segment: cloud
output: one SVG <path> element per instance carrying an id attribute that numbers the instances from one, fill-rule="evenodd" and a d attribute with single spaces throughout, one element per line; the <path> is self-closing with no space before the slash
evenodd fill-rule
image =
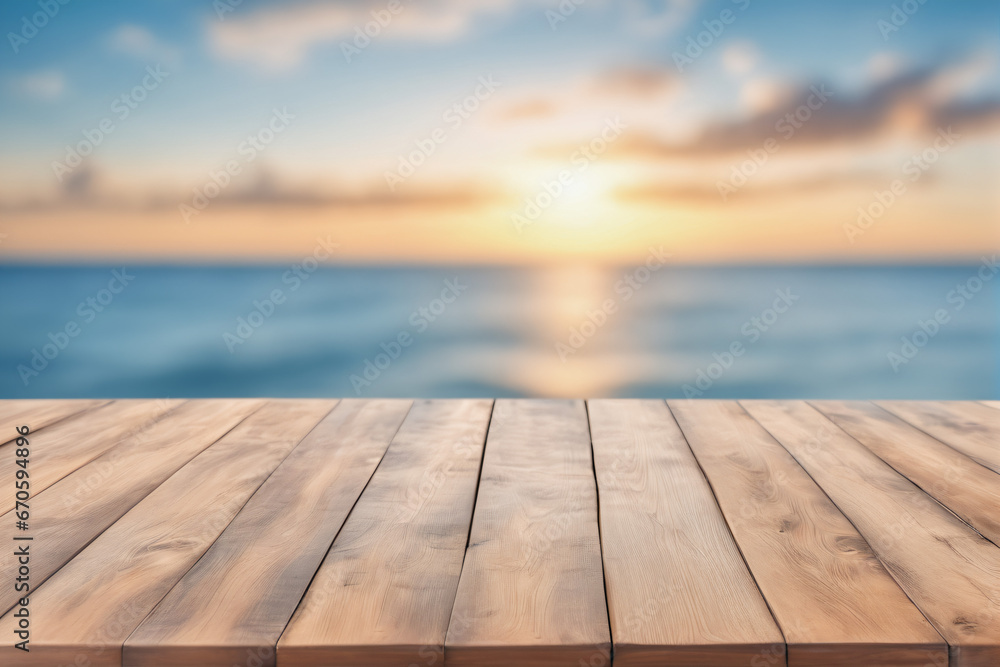
<path id="1" fill-rule="evenodd" d="M 65 176 L 60 185 L 63 199 L 75 202 L 92 199 L 95 195 L 95 189 L 98 174 L 93 164 L 89 162 L 84 162 L 73 171 Z"/>
<path id="2" fill-rule="evenodd" d="M 246 183 L 233 185 L 213 201 L 220 205 L 275 205 L 331 207 L 398 206 L 435 207 L 473 206 L 491 201 L 496 193 L 488 192 L 471 184 L 460 184 L 443 188 L 424 188 L 414 193 L 388 192 L 382 184 L 366 190 L 345 190 L 335 186 L 313 187 L 290 186 L 265 167 L 259 167 Z"/>
<path id="3" fill-rule="evenodd" d="M 426 0 L 419 2 L 403 2 L 401 11 L 395 14 L 388 13 L 386 0 L 365 0 L 357 1 L 336 0 L 328 2 L 303 2 L 259 9 L 244 16 L 228 15 L 209 24 L 210 45 L 214 52 L 223 58 L 250 62 L 269 70 L 285 70 L 300 65 L 310 48 L 351 38 L 369 24 L 376 38 L 428 41 L 450 40 L 465 34 L 479 16 L 501 13 L 526 0 Z"/>
<path id="4" fill-rule="evenodd" d="M 533 120 L 550 117 L 556 115 L 559 110 L 559 105 L 550 100 L 546 100 L 537 98 L 532 98 L 513 103 L 498 114 L 498 118 L 503 121 L 509 121 L 514 122 L 526 120 Z"/>
<path id="5" fill-rule="evenodd" d="M 722 51 L 722 63 L 727 72 L 736 75 L 743 75 L 748 73 L 755 68 L 760 58 L 759 51 L 754 43 L 746 41 L 738 41 L 730 44 Z"/>
<path id="6" fill-rule="evenodd" d="M 741 100 L 746 107 L 753 112 L 763 112 L 775 109 L 791 100 L 798 92 L 783 82 L 766 78 L 754 78 L 743 84 L 740 92 Z"/>
<path id="7" fill-rule="evenodd" d="M 102 192 L 100 186 L 104 181 L 101 170 L 90 159 L 86 159 L 66 175 L 52 188 L 17 199 L 6 193 L 0 199 L 0 211 L 13 212 L 68 209 L 99 206 L 109 201 Z"/>
<path id="8" fill-rule="evenodd" d="M 548 93 L 528 96 L 513 102 L 497 114 L 498 120 L 510 122 L 529 121 L 549 118 L 609 103 L 620 107 L 624 103 L 634 103 L 647 104 L 677 92 L 681 82 L 675 71 L 661 67 L 647 66 L 622 66 L 603 71 L 595 75 Z"/>
<path id="9" fill-rule="evenodd" d="M 64 75 L 56 70 L 45 70 L 22 75 L 9 80 L 9 88 L 15 94 L 24 98 L 45 101 L 53 101 L 61 98 L 66 89 L 66 83 Z"/>
<path id="10" fill-rule="evenodd" d="M 647 99 L 655 97 L 668 92 L 673 92 L 679 84 L 679 79 L 674 71 L 665 69 L 661 67 L 649 67 L 629 66 L 608 70 L 596 76 L 590 84 L 590 90 L 597 96 L 610 95 L 618 97 L 626 97 Z"/>
<path id="11" fill-rule="evenodd" d="M 380 179 L 366 189 L 346 188 L 333 184 L 318 186 L 291 185 L 265 166 L 258 166 L 253 172 L 234 182 L 212 200 L 211 207 L 307 207 L 326 208 L 403 207 L 435 210 L 467 208 L 471 211 L 478 207 L 496 202 L 506 196 L 502 191 L 473 182 L 449 182 L 407 193 L 387 191 Z M 145 211 L 175 209 L 181 204 L 190 202 L 191 190 L 177 191 L 136 188 L 129 190 L 113 190 L 106 186 L 110 179 L 104 178 L 106 172 L 91 162 L 84 162 L 64 178 L 57 188 L 25 198 L 0 197 L 0 212 L 30 212 L 84 209 L 111 211 Z"/>
<path id="12" fill-rule="evenodd" d="M 839 174 L 831 173 L 815 176 L 799 177 L 769 182 L 751 182 L 734 194 L 727 194 L 730 199 L 774 199 L 812 195 L 818 193 L 852 187 L 865 188 L 884 187 L 884 178 L 876 173 L 849 173 Z M 626 203 L 679 204 L 716 206 L 725 203 L 716 183 L 675 183 L 652 182 L 619 189 L 615 194 L 618 200 Z M 929 175 L 921 184 L 925 185 L 931 180 Z"/>
<path id="13" fill-rule="evenodd" d="M 176 65 L 180 59 L 180 50 L 160 40 L 147 29 L 141 26 L 130 24 L 122 24 L 107 38 L 107 45 L 112 51 L 132 56 L 141 60 Z"/>
<path id="14" fill-rule="evenodd" d="M 938 104 L 947 103 L 966 95 L 975 90 L 976 86 L 997 67 L 998 57 L 997 52 L 981 52 L 965 60 L 933 71 L 929 79 L 926 93 L 931 103 Z"/>
<path id="15" fill-rule="evenodd" d="M 980 95 L 970 96 L 976 73 L 982 70 L 978 59 L 906 71 L 874 84 L 853 98 L 821 82 L 806 86 L 798 86 L 776 106 L 735 121 L 725 120 L 708 123 L 693 140 L 683 143 L 668 142 L 651 135 L 635 132 L 619 141 L 615 147 L 619 156 L 659 159 L 724 156 L 758 148 L 769 138 L 783 139 L 778 124 L 790 114 L 794 116 L 810 99 L 816 104 L 815 90 L 828 90 L 833 94 L 797 128 L 788 143 L 790 148 L 840 147 L 899 136 L 932 135 L 940 128 L 954 125 L 957 131 L 1000 128 L 1000 98 Z"/>

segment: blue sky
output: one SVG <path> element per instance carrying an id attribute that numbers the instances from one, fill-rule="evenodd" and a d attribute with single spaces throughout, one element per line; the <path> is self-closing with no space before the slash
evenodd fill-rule
<path id="1" fill-rule="evenodd" d="M 766 2 L 762 0 L 641 2 L 584 0 L 553 27 L 552 16 L 561 3 L 542 0 L 443 0 L 401 3 L 402 9 L 350 63 L 343 54 L 355 31 L 390 2 L 268 2 L 245 0 L 219 18 L 211 0 L 89 3 L 71 0 L 15 52 L 11 39 L 40 10 L 39 2 L 7 1 L 0 9 L 6 40 L 1 52 L 0 202 L 14 218 L 11 226 L 28 228 L 40 209 L 56 208 L 68 225 L 83 201 L 102 208 L 184 202 L 213 169 L 233 158 L 242 139 L 265 125 L 275 109 L 287 109 L 296 119 L 216 203 L 315 201 L 383 206 L 395 197 L 482 192 L 496 220 L 504 220 L 561 165 L 548 157 L 590 138 L 611 114 L 627 118 L 627 135 L 600 161 L 601 180 L 584 183 L 589 192 L 668 186 L 677 204 L 637 213 L 636 239 L 650 240 L 655 219 L 682 219 L 674 242 L 689 239 L 698 217 L 710 226 L 734 216 L 718 202 L 695 201 L 689 193 L 714 189 L 741 157 L 742 143 L 725 157 L 704 148 L 712 128 L 725 126 L 754 146 L 766 115 L 790 109 L 810 83 L 829 82 L 838 103 L 817 114 L 811 133 L 834 141 L 796 141 L 745 191 L 780 192 L 802 168 L 794 157 L 808 150 L 806 168 L 833 191 L 840 180 L 871 180 L 873 187 L 890 181 L 908 150 L 920 150 L 933 135 L 930 119 L 959 118 L 970 129 L 923 186 L 937 188 L 938 213 L 994 169 L 1000 101 L 1000 9 L 995 2 Z M 492 76 L 502 84 L 399 191 L 387 191 L 385 175 L 422 138 L 441 125 L 444 110 L 473 92 L 482 76 Z M 80 169 L 69 207 L 65 184 L 54 176 L 53 162 L 110 114 L 111 102 L 141 82 L 149 66 L 169 74 L 94 150 Z M 988 207 L 965 210 L 967 236 L 947 251 L 962 256 L 993 238 Z M 735 17 L 692 63 L 679 72 L 674 57 L 725 11 Z M 781 218 L 795 236 L 803 211 L 781 198 L 763 213 L 739 211 L 746 219 Z M 853 120 L 871 112 L 881 89 L 901 102 L 874 109 L 885 115 L 868 134 L 849 131 Z M 893 211 L 903 235 L 908 217 L 926 206 L 925 193 Z M 400 198 L 395 209 L 432 233 L 444 232 Z M 890 34 L 879 28 L 902 5 L 918 9 Z M 872 253 L 891 254 L 902 239 L 891 235 L 872 241 Z M 29 233 L 0 252 L 37 252 Z M 924 221 L 916 254 L 934 246 L 930 221 Z M 811 241 L 786 252 L 815 253 L 823 242 Z M 873 191 L 866 185 L 851 193 L 863 207 Z M 531 251 L 559 246 L 557 232 Z M 486 234 L 481 245 L 494 247 L 496 239 Z M 360 255 L 377 253 L 371 243 Z M 671 157 L 679 145 L 685 158 Z"/>

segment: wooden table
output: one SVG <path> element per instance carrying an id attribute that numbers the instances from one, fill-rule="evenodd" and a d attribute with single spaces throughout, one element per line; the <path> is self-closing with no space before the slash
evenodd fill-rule
<path id="1" fill-rule="evenodd" d="M 869 665 L 997 667 L 1000 652 L 1000 403 L 932 402 L 565 400 L 254 400 L 0 401 L 0 538 L 5 540 L 0 578 L 0 664 L 97 666 L 432 665 L 689 665 L 733 667 Z M 16 506 L 15 481 L 30 482 L 28 507 Z M 28 426 L 27 442 L 14 440 L 21 426 Z M 14 648 L 26 636 L 30 652 Z"/>

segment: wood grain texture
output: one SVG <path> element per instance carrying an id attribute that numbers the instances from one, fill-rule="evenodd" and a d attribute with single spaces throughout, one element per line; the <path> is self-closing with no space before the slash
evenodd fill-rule
<path id="1" fill-rule="evenodd" d="M 325 400 L 270 401 L 177 471 L 72 559 L 31 595 L 32 632 L 30 653 L 15 650 L 8 642 L 0 646 L 0 664 L 37 667 L 62 664 L 110 667 L 122 665 L 122 642 L 223 531 L 251 495 L 300 440 L 331 410 L 337 401 Z M 14 620 L 10 611 L 0 624 L 13 626 Z"/>
<path id="2" fill-rule="evenodd" d="M 32 586 L 36 588 L 141 500 L 186 463 L 221 437 L 262 403 L 255 400 L 199 400 L 187 402 L 145 430 L 125 438 L 103 454 L 32 498 L 30 532 L 34 538 L 31 571 Z M 9 611 L 18 598 L 12 587 L 0 587 L 0 614 Z M 0 516 L 0 537 L 10 543 L 14 522 L 13 512 Z M 5 549 L 0 581 L 14 581 L 16 565 Z M 30 469 L 33 477 L 41 464 L 34 460 Z M 10 626 L 3 626 L 0 632 L 7 633 Z"/>
<path id="3" fill-rule="evenodd" d="M 0 443 L 8 443 L 18 437 L 14 427 L 28 426 L 32 434 L 52 424 L 67 418 L 110 403 L 108 400 L 72 399 L 14 399 L 0 401 Z M 0 457 L 6 452 L 0 446 Z"/>
<path id="4" fill-rule="evenodd" d="M 597 501 L 585 407 L 582 401 L 552 400 L 498 400 L 490 426 L 470 540 L 446 639 L 446 663 L 451 666 L 570 665 L 605 659 L 611 648 L 602 574 Z"/>
<path id="5" fill-rule="evenodd" d="M 667 402 L 713 488 L 727 522 L 788 643 L 788 667 L 850 664 L 923 667 L 947 656 L 947 645 L 886 571 L 862 537 L 792 456 L 735 402 L 730 401 L 688 400 Z"/>
<path id="6" fill-rule="evenodd" d="M 465 554 L 492 401 L 485 400 L 416 401 L 337 538 L 277 645 L 278 664 L 290 667 L 337 665 L 398 665 L 425 664 L 434 657 L 443 663 L 445 638 Z"/>
<path id="7" fill-rule="evenodd" d="M 31 452 L 31 493 L 36 495 L 81 467 L 92 461 L 122 442 L 139 437 L 165 415 L 180 405 L 180 400 L 131 400 L 119 401 L 53 424 L 29 439 Z M 0 450 L 5 455 L 0 460 L 0 479 L 13 479 L 16 461 L 8 445 Z M 3 494 L 0 500 L 0 512 L 7 512 L 15 506 L 11 495 Z"/>
<path id="8" fill-rule="evenodd" d="M 972 402 L 942 401 L 878 401 L 877 405 L 890 412 L 994 471 L 1000 474 L 1000 412 L 990 407 Z"/>
<path id="9" fill-rule="evenodd" d="M 817 401 L 812 404 L 841 428 L 868 448 L 883 460 L 949 509 L 994 543 L 1000 546 L 1000 475 L 879 407 L 867 402 Z"/>
<path id="10" fill-rule="evenodd" d="M 185 575 L 124 644 L 123 665 L 189 665 L 229 667 L 251 661 L 255 665 L 274 666 L 275 645 L 351 509 L 368 482 L 409 409 L 410 400 L 344 400 L 289 454 L 193 568 Z"/>
<path id="11" fill-rule="evenodd" d="M 762 654 L 784 661 L 784 641 L 732 538 L 710 488 L 665 402 L 658 400 L 590 400 L 588 404 L 601 509 L 600 519 L 608 603 L 617 665 L 686 664 L 725 667 L 745 666 Z"/>
<path id="12" fill-rule="evenodd" d="M 32 655 L 0 642 L 0 664 L 207 666 L 344 665 L 552 665 L 609 667 L 613 638 L 615 664 L 766 667 L 1000 666 L 1000 546 L 1000 475 L 992 466 L 1000 423 L 1000 402 L 882 402 L 896 412 L 865 402 L 744 401 L 679 401 L 653 401 L 592 401 L 593 461 L 587 412 L 580 401 L 500 401 L 493 413 L 483 401 L 344 401 L 319 420 L 335 400 L 96 401 L 0 400 L 0 416 L 32 425 Z M 12 637 L 14 588 L 0 585 L 0 634 Z M 13 548 L 0 552 L 0 582 L 17 577 Z M 0 516 L 0 539 L 11 543 L 16 517 L 9 511 Z M 10 442 L 0 446 L 0 474 L 12 477 Z"/>
<path id="13" fill-rule="evenodd" d="M 1000 550 L 809 405 L 800 401 L 743 401 L 744 406 L 803 466 L 856 527 L 903 589 L 948 642 L 951 667 L 985 667 L 1000 664 Z"/>

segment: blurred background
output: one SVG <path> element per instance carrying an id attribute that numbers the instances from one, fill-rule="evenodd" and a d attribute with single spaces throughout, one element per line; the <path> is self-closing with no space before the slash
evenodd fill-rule
<path id="1" fill-rule="evenodd" d="M 0 49 L 0 397 L 117 396 L 429 396 L 1000 398 L 1000 215 L 1000 5 L 987 1 L 542 0 L 200 1 L 102 2 L 13 0 L 0 7 L 5 43 Z"/>

